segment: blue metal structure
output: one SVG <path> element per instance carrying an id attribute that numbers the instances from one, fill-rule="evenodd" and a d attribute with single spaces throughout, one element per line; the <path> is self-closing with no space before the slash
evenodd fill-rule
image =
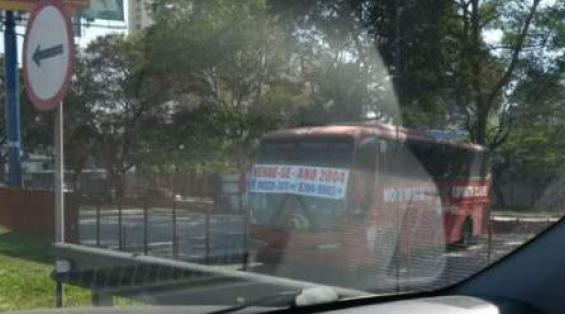
<path id="1" fill-rule="evenodd" d="M 22 166 L 21 160 L 22 156 L 21 134 L 20 127 L 20 100 L 19 85 L 18 56 L 17 41 L 15 29 L 15 19 L 13 11 L 5 11 L 5 18 L 4 40 L 5 54 L 5 79 L 6 97 L 5 112 L 8 148 L 9 169 L 8 172 L 8 185 L 15 187 L 19 187 L 23 186 Z"/>

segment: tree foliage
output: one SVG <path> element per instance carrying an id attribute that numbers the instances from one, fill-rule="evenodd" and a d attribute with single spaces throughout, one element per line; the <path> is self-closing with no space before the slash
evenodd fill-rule
<path id="1" fill-rule="evenodd" d="M 253 147 L 264 133 L 274 129 L 346 121 L 377 119 L 416 128 L 466 129 L 470 141 L 490 147 L 500 159 L 497 170 L 511 168 L 518 172 L 547 179 L 550 174 L 534 170 L 543 167 L 550 169 L 562 162 L 560 141 L 562 102 L 563 48 L 565 44 L 564 6 L 561 2 L 481 0 L 388 0 L 380 1 L 358 0 L 254 0 L 241 2 L 228 0 L 160 0 L 154 4 L 154 25 L 136 36 L 111 35 L 99 38 L 78 53 L 77 69 L 70 95 L 66 101 L 67 163 L 78 176 L 85 167 L 105 167 L 119 191 L 126 172 L 135 169 L 148 175 L 200 169 L 245 171 Z M 23 134 L 33 135 L 29 145 L 35 150 L 46 150 L 42 143 L 50 143 L 41 127 L 52 123 L 50 116 L 31 112 Z M 486 41 L 489 34 L 499 34 L 499 40 Z"/>

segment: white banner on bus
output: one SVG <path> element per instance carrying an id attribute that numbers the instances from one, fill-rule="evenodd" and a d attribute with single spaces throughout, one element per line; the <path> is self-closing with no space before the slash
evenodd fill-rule
<path id="1" fill-rule="evenodd" d="M 323 167 L 316 167 L 293 165 L 254 165 L 249 188 L 250 192 L 265 193 L 284 193 L 333 199 L 343 199 L 346 193 L 349 171 L 344 169 Z"/>

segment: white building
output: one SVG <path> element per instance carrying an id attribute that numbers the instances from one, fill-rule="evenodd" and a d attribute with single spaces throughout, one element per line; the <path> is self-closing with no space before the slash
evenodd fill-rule
<path id="1" fill-rule="evenodd" d="M 138 32 L 151 25 L 153 22 L 150 15 L 150 11 L 153 0 L 128 0 L 128 34 L 134 34 Z"/>

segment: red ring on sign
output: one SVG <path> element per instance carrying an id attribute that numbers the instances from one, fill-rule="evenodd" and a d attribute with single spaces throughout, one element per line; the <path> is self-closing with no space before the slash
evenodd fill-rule
<path id="1" fill-rule="evenodd" d="M 28 97 L 37 109 L 44 111 L 55 109 L 65 97 L 70 87 L 72 74 L 74 70 L 74 34 L 71 23 L 71 20 L 66 8 L 60 0 L 40 0 L 37 5 L 33 8 L 29 22 L 27 26 L 25 35 L 23 60 L 24 82 Z M 28 77 L 27 66 L 28 38 L 36 17 L 41 10 L 49 6 L 55 7 L 61 14 L 64 18 L 66 27 L 69 53 L 66 75 L 65 74 L 65 79 L 58 92 L 52 97 L 48 99 L 43 99 L 37 96 L 31 87 Z"/>

